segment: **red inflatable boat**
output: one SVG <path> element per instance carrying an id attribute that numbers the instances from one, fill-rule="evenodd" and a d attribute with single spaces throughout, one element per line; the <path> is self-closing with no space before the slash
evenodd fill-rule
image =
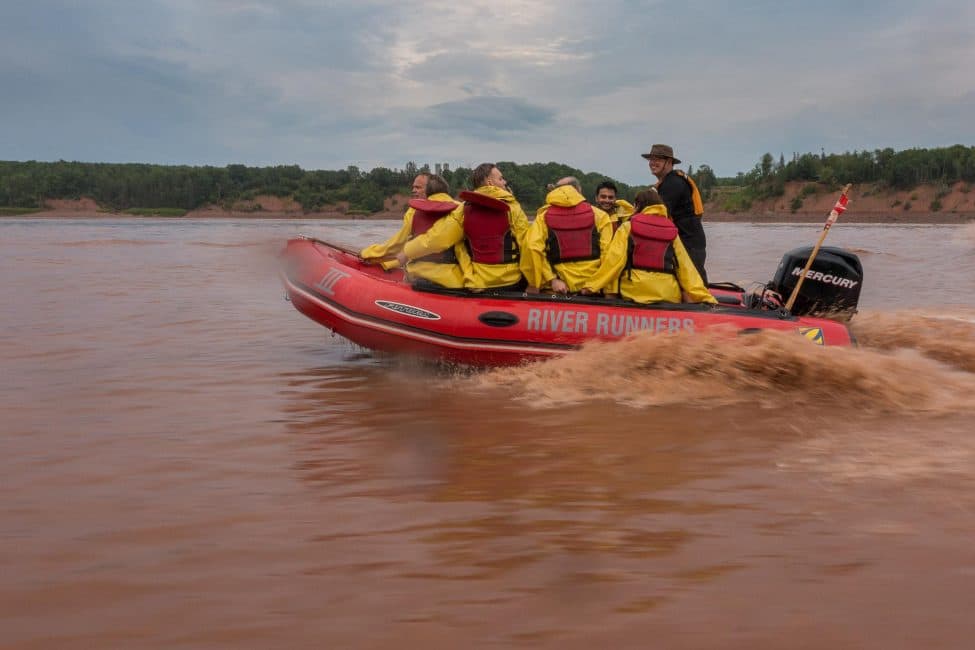
<path id="1" fill-rule="evenodd" d="M 388 272 L 377 266 L 365 264 L 353 251 L 315 239 L 302 237 L 290 240 L 281 254 L 281 275 L 290 301 L 299 312 L 360 346 L 380 351 L 418 355 L 443 361 L 482 366 L 511 364 L 563 354 L 590 340 L 618 340 L 638 330 L 660 334 L 716 330 L 742 334 L 765 330 L 787 330 L 820 345 L 845 346 L 854 343 L 845 323 L 824 318 L 792 315 L 782 309 L 750 308 L 742 289 L 733 285 L 710 285 L 720 305 L 686 304 L 662 304 L 640 305 L 627 301 L 580 296 L 527 295 L 521 292 L 476 293 L 410 285 L 400 270 Z M 799 255 L 793 265 L 804 262 Z"/>

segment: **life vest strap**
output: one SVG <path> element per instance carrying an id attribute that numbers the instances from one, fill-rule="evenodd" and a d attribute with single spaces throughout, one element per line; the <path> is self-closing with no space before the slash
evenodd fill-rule
<path id="1" fill-rule="evenodd" d="M 703 199 L 693 178 L 681 170 L 673 170 L 690 185 L 694 214 L 700 218 L 704 213 Z"/>

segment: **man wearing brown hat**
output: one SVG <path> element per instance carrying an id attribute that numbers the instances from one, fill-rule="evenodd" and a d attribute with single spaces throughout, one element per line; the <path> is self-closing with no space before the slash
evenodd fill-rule
<path id="1" fill-rule="evenodd" d="M 705 269 L 706 253 L 706 238 L 701 219 L 703 212 L 703 203 L 694 181 L 684 172 L 673 168 L 675 164 L 681 164 L 680 160 L 676 158 L 672 147 L 664 144 L 653 144 L 648 153 L 641 154 L 649 163 L 650 172 L 658 179 L 656 187 L 668 210 L 669 215 L 678 229 L 680 239 L 706 285 L 707 277 Z"/>

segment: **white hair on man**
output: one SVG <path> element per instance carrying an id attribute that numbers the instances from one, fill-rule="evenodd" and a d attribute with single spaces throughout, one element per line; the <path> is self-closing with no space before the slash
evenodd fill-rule
<path id="1" fill-rule="evenodd" d="M 555 185 L 556 187 L 568 185 L 571 185 L 581 193 L 582 191 L 582 187 L 580 181 L 576 177 L 572 176 L 568 176 L 560 179 Z"/>

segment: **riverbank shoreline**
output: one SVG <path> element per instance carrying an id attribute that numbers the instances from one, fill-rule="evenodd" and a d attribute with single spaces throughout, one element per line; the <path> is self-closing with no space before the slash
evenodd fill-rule
<path id="1" fill-rule="evenodd" d="M 251 219 L 308 220 L 401 221 L 409 196 L 397 195 L 387 198 L 382 210 L 368 214 L 353 210 L 345 202 L 320 210 L 307 212 L 293 199 L 262 195 L 230 206 L 209 205 L 182 213 L 173 209 L 160 209 L 158 214 L 151 214 L 151 209 L 141 209 L 139 214 L 106 209 L 91 198 L 44 200 L 42 209 L 18 215 L 0 213 L 0 218 L 63 219 L 101 219 L 140 218 L 181 220 L 218 219 L 246 220 Z M 864 187 L 860 193 L 851 197 L 849 208 L 840 218 L 847 223 L 890 224 L 963 224 L 975 221 L 975 194 L 959 183 L 946 194 L 931 186 L 920 186 L 909 192 L 879 192 L 876 187 Z M 787 185 L 782 195 L 754 202 L 748 209 L 734 212 L 718 209 L 722 203 L 719 197 L 705 203 L 704 222 L 749 223 L 823 223 L 835 201 L 837 194 L 823 191 L 808 193 L 800 182 Z M 941 206 L 933 210 L 928 206 Z"/>
<path id="2" fill-rule="evenodd" d="M 81 220 L 144 219 L 171 220 L 175 222 L 183 220 L 242 220 L 255 219 L 327 221 L 332 220 L 377 221 L 398 221 L 402 219 L 402 213 L 384 212 L 367 215 L 350 215 L 338 212 L 248 211 L 232 211 L 200 210 L 190 212 L 183 216 L 153 216 L 134 215 L 118 212 L 63 209 L 53 209 L 16 215 L 1 215 L 0 219 L 76 219 Z M 953 213 L 931 212 L 918 213 L 894 212 L 884 214 L 876 213 L 855 213 L 850 210 L 840 218 L 846 223 L 881 224 L 920 224 L 961 225 L 975 221 L 975 213 Z M 781 212 L 749 213 L 706 213 L 704 217 L 704 222 L 727 223 L 824 223 L 827 214 L 807 212 L 801 213 Z"/>

